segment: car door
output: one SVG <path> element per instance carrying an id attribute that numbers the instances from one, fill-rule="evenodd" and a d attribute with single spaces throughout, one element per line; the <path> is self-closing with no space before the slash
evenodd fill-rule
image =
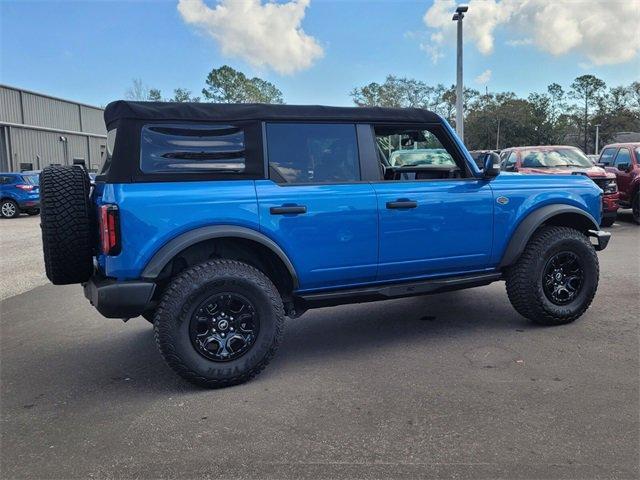
<path id="1" fill-rule="evenodd" d="M 299 278 L 300 291 L 356 285 L 375 280 L 378 250 L 377 233 L 377 205 L 375 192 L 371 184 L 361 179 L 359 148 L 355 124 L 302 123 L 285 123 L 271 122 L 264 126 L 265 152 L 269 168 L 270 179 L 256 181 L 261 231 L 280 245 L 293 263 Z"/>
<path id="2" fill-rule="evenodd" d="M 444 274 L 452 274 L 483 270 L 489 268 L 492 246 L 493 224 L 493 195 L 488 181 L 473 177 L 463 158 L 462 147 L 456 145 L 454 138 L 444 127 L 438 126 L 421 127 L 425 141 L 413 146 L 415 152 L 425 152 L 423 161 L 419 155 L 414 154 L 417 163 L 424 162 L 424 167 L 416 166 L 416 173 L 406 172 L 407 180 L 401 170 L 392 180 L 388 170 L 384 178 L 372 184 L 377 194 L 379 218 L 379 261 L 377 281 L 402 280 Z M 374 130 L 378 141 L 389 135 L 393 144 L 393 129 L 386 128 Z M 406 133 L 406 126 L 398 130 L 399 137 Z M 403 140 L 395 143 L 402 149 Z"/>
<path id="3" fill-rule="evenodd" d="M 633 179 L 632 174 L 632 162 L 630 149 L 626 147 L 621 147 L 618 151 L 613 164 L 616 171 L 617 181 L 620 199 L 622 201 L 626 203 L 630 203 L 631 199 L 629 195 L 630 191 L 630 186 Z"/>

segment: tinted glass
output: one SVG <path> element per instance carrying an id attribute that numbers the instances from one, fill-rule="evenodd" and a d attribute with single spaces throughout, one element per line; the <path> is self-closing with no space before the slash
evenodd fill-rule
<path id="1" fill-rule="evenodd" d="M 593 166 L 589 159 L 579 150 L 570 148 L 559 148 L 555 149 L 528 149 L 522 151 L 522 166 L 526 168 L 553 168 L 574 167 L 589 168 Z"/>
<path id="2" fill-rule="evenodd" d="M 617 167 L 621 165 L 626 166 L 630 165 L 631 161 L 630 152 L 627 148 L 621 148 L 618 152 L 617 156 L 616 157 L 614 165 Z"/>
<path id="3" fill-rule="evenodd" d="M 607 148 L 603 150 L 599 159 L 599 163 L 609 166 L 613 164 L 613 162 L 616 152 L 617 148 Z"/>
<path id="4" fill-rule="evenodd" d="M 141 170 L 146 173 L 182 173 L 223 172 L 242 173 L 245 167 L 244 129 L 230 125 L 172 124 L 144 125 L 141 134 Z"/>
<path id="5" fill-rule="evenodd" d="M 280 183 L 311 183 L 356 181 L 360 179 L 357 142 L 355 124 L 302 124 L 272 123 L 266 125 L 267 149 L 271 179 Z"/>

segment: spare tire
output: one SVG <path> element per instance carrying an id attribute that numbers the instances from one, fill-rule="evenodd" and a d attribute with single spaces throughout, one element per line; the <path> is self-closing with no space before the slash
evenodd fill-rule
<path id="1" fill-rule="evenodd" d="M 91 203 L 89 198 L 90 186 L 88 174 L 83 168 L 75 166 L 48 166 L 40 173 L 41 219 L 42 238 L 46 275 L 53 284 L 60 285 L 86 282 L 91 276 L 93 271 L 93 251 L 94 239 Z"/>

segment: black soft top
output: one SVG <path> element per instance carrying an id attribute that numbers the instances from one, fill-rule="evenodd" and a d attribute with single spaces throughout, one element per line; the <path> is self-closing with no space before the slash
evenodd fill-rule
<path id="1" fill-rule="evenodd" d="M 436 114 L 430 111 L 416 108 L 349 107 L 336 107 L 309 105 L 236 104 L 209 103 L 141 102 L 120 100 L 109 103 L 104 112 L 105 125 L 109 128 L 121 119 L 149 120 L 194 121 L 243 121 L 252 120 L 297 121 L 307 120 L 314 121 L 427 123 L 441 123 L 442 119 Z"/>

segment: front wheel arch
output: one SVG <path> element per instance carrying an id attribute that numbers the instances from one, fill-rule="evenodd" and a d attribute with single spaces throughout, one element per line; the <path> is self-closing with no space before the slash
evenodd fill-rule
<path id="1" fill-rule="evenodd" d="M 505 268 L 515 263 L 522 253 L 525 247 L 536 231 L 545 225 L 569 227 L 585 233 L 589 230 L 599 230 L 599 223 L 588 213 L 576 207 L 569 205 L 562 205 L 556 204 L 542 207 L 528 214 L 520 223 L 513 233 L 505 251 L 499 264 L 499 268 Z"/>

